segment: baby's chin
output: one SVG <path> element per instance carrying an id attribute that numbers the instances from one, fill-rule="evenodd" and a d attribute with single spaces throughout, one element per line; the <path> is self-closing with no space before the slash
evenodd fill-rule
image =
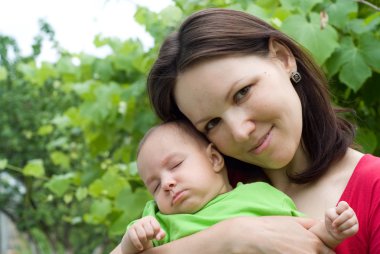
<path id="1" fill-rule="evenodd" d="M 175 214 L 193 214 L 197 212 L 202 209 L 202 207 L 206 205 L 207 204 L 195 204 L 197 205 L 191 204 L 188 202 L 185 201 L 180 204 L 178 204 L 169 208 L 164 208 L 159 210 L 163 214 L 168 214 L 166 215 Z"/>

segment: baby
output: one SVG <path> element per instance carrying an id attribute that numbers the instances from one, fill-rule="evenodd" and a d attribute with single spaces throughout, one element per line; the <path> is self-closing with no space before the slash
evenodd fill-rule
<path id="1" fill-rule="evenodd" d="M 223 157 L 212 144 L 188 123 L 178 121 L 161 124 L 151 129 L 141 141 L 137 158 L 137 165 L 139 173 L 147 188 L 155 200 L 148 202 L 144 210 L 142 218 L 130 224 L 122 240 L 121 249 L 123 254 L 133 254 L 186 236 L 200 231 L 221 221 L 229 218 L 241 216 L 267 216 L 271 215 L 296 216 L 303 216 L 296 209 L 295 204 L 288 196 L 263 181 L 249 184 L 239 184 L 234 190 L 229 183 Z M 342 201 L 335 207 L 327 210 L 324 222 L 317 222 L 308 230 L 317 235 L 328 247 L 333 248 L 346 238 L 355 234 L 358 229 L 358 223 L 355 213 L 346 202 Z"/>

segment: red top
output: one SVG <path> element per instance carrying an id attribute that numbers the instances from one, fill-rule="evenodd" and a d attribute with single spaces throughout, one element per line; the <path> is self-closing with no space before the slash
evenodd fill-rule
<path id="1" fill-rule="evenodd" d="M 342 242 L 335 250 L 337 254 L 380 254 L 380 158 L 369 155 L 364 155 L 361 159 L 355 169 L 340 199 L 348 202 L 355 212 L 358 218 L 359 224 L 359 229 L 358 233 Z"/>
<path id="2" fill-rule="evenodd" d="M 359 232 L 355 235 L 342 242 L 335 250 L 337 254 L 380 254 L 380 158 L 370 155 L 364 155 L 359 162 L 354 171 L 339 201 L 344 200 L 354 209 L 359 221 Z M 254 170 L 244 169 L 240 169 L 240 167 L 236 167 L 229 171 L 229 177 L 232 185 L 240 181 L 244 182 L 248 179 L 252 179 L 252 177 Z"/>

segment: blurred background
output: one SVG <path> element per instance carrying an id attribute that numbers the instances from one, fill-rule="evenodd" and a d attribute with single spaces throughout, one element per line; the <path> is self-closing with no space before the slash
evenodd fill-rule
<path id="1" fill-rule="evenodd" d="M 198 0 L 143 0 L 84 0 L 50 1 L 0 0 L 0 103 L 0 254 L 37 254 L 41 253 L 84 254 L 109 253 L 119 242 L 129 222 L 139 217 L 146 201 L 151 198 L 136 173 L 135 157 L 137 144 L 145 131 L 158 122 L 149 105 L 145 90 L 146 75 L 157 55 L 159 47 L 166 35 L 175 30 L 184 18 L 195 11 L 210 7 L 217 7 L 244 10 L 265 20 L 275 27 L 285 32 L 306 47 L 328 75 L 334 103 L 339 106 L 353 108 L 357 114 L 346 116 L 357 124 L 357 144 L 363 152 L 380 155 L 380 1 L 330 0 Z"/>

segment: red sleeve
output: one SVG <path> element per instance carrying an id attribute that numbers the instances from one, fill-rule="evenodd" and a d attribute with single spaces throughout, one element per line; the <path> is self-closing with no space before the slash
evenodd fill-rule
<path id="1" fill-rule="evenodd" d="M 370 236 L 369 242 L 370 252 L 371 254 L 380 253 L 380 179 L 377 179 L 373 189 L 371 204 L 371 210 L 369 216 L 369 238 Z M 379 167 L 377 171 L 380 171 Z"/>
<path id="2" fill-rule="evenodd" d="M 335 250 L 337 254 L 348 254 L 352 253 L 371 254 L 375 254 L 380 253 L 380 158 L 369 155 L 365 155 L 359 162 L 354 171 L 340 199 L 348 202 L 355 212 L 359 221 L 359 232 L 354 236 L 343 241 Z"/>

